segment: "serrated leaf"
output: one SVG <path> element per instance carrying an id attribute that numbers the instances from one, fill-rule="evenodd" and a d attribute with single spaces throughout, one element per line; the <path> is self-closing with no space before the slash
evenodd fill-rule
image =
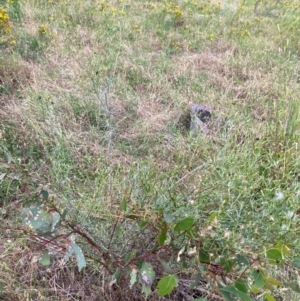
<path id="1" fill-rule="evenodd" d="M 60 214 L 58 212 L 54 211 L 49 213 L 51 217 L 52 221 L 51 227 L 51 231 L 54 231 L 56 226 L 57 226 L 60 221 Z"/>
<path id="2" fill-rule="evenodd" d="M 173 275 L 169 275 L 169 276 L 164 277 L 159 281 L 157 286 L 158 288 L 158 295 L 160 296 L 164 296 L 172 292 L 174 288 L 178 285 L 178 280 L 177 276 Z"/>
<path id="3" fill-rule="evenodd" d="M 130 274 L 130 288 L 132 288 L 132 286 L 136 283 L 137 279 L 137 274 L 138 270 L 136 269 L 132 269 L 131 273 Z"/>
<path id="4" fill-rule="evenodd" d="M 261 292 L 261 289 L 258 288 L 254 286 L 251 286 L 250 289 L 251 292 L 257 294 Z"/>
<path id="5" fill-rule="evenodd" d="M 300 259 L 299 258 L 295 258 L 292 263 L 293 267 L 300 269 Z"/>
<path id="6" fill-rule="evenodd" d="M 158 256 L 159 257 L 157 257 L 160 262 L 162 265 L 164 269 L 167 274 L 174 274 L 174 271 L 173 270 L 166 261 L 162 259 Z"/>
<path id="7" fill-rule="evenodd" d="M 252 276 L 254 280 L 253 286 L 259 289 L 265 286 L 263 275 L 261 270 L 257 269 L 258 270 L 254 270 L 253 269 Z"/>
<path id="8" fill-rule="evenodd" d="M 184 231 L 190 229 L 192 226 L 194 222 L 194 218 L 193 217 L 189 217 L 187 218 L 186 218 L 182 220 L 176 224 L 174 230 L 178 232 L 180 231 Z"/>
<path id="9" fill-rule="evenodd" d="M 50 232 L 51 230 L 51 224 L 52 222 L 50 214 L 39 207 L 30 207 L 24 209 L 22 215 L 22 221 L 24 225 L 29 226 L 29 227 L 37 232 L 43 233 Z"/>
<path id="10" fill-rule="evenodd" d="M 250 265 L 251 264 L 251 260 L 248 258 L 242 255 L 238 254 L 236 257 L 236 261 L 239 265 L 244 266 Z"/>
<path id="11" fill-rule="evenodd" d="M 267 293 L 263 296 L 269 301 L 276 301 L 276 299 L 275 299 L 268 293 Z"/>
<path id="12" fill-rule="evenodd" d="M 228 285 L 230 286 L 223 287 L 220 291 L 221 293 L 224 292 L 228 292 L 233 295 L 239 298 L 243 301 L 253 301 L 253 299 L 251 297 L 244 293 L 236 289 L 236 287 L 232 285 Z"/>
<path id="13" fill-rule="evenodd" d="M 44 253 L 43 253 L 42 257 L 39 259 L 39 263 L 45 266 L 50 265 L 51 262 L 49 253 L 48 251 Z"/>
<path id="14" fill-rule="evenodd" d="M 234 285 L 236 289 L 246 294 L 247 294 L 248 290 L 248 287 L 246 283 L 243 279 L 239 278 L 240 279 L 237 279 Z"/>
<path id="15" fill-rule="evenodd" d="M 137 251 L 138 250 L 133 249 L 135 250 L 130 251 L 125 257 L 125 265 L 126 265 L 134 258 L 135 258 Z"/>
<path id="16" fill-rule="evenodd" d="M 294 292 L 300 293 L 300 287 L 298 283 L 296 282 L 289 282 L 285 284 L 290 287 Z"/>
<path id="17" fill-rule="evenodd" d="M 84 255 L 81 248 L 74 242 L 71 242 L 70 247 L 72 249 L 73 253 L 75 253 L 77 264 L 79 270 L 80 272 L 82 268 L 86 267 L 86 263 Z"/>
<path id="18" fill-rule="evenodd" d="M 111 286 L 116 283 L 119 279 L 121 274 L 121 272 L 120 268 L 117 268 L 113 275 L 111 275 L 111 277 L 110 286 Z"/>
<path id="19" fill-rule="evenodd" d="M 198 286 L 199 283 L 201 279 L 202 273 L 198 273 L 196 276 L 195 280 L 190 283 L 189 287 L 192 289 L 193 289 Z"/>
<path id="20" fill-rule="evenodd" d="M 165 210 L 163 214 L 164 220 L 166 223 L 170 223 L 173 222 L 173 221 L 175 218 L 173 215 L 166 211 Z"/>
<path id="21" fill-rule="evenodd" d="M 69 261 L 70 257 L 74 252 L 74 251 L 70 245 L 69 246 L 68 251 L 65 255 L 64 257 L 64 261 L 67 262 Z"/>
<path id="22" fill-rule="evenodd" d="M 206 263 L 210 263 L 210 258 L 209 254 L 206 250 L 202 249 L 200 249 L 199 252 L 199 261 L 202 262 Z"/>
<path id="23" fill-rule="evenodd" d="M 267 258 L 270 262 L 271 263 L 279 266 L 284 265 L 283 255 L 281 251 L 277 249 L 274 248 L 266 250 L 266 254 Z"/>
<path id="24" fill-rule="evenodd" d="M 146 262 L 143 262 L 142 266 L 139 272 L 140 272 L 142 284 L 150 285 L 151 286 L 155 278 L 155 272 L 151 264 Z"/>
<path id="25" fill-rule="evenodd" d="M 228 273 L 230 272 L 235 264 L 235 260 L 231 259 L 227 259 L 226 257 L 222 257 L 220 260 L 220 263 L 224 270 Z"/>
<path id="26" fill-rule="evenodd" d="M 264 278 L 264 281 L 267 283 L 274 285 L 278 287 L 282 285 L 283 284 L 279 281 L 271 277 L 266 277 L 268 278 Z"/>
<path id="27" fill-rule="evenodd" d="M 142 285 L 142 292 L 145 293 L 147 299 L 148 296 L 151 292 L 151 285 L 148 285 L 144 283 Z"/>
<path id="28" fill-rule="evenodd" d="M 223 291 L 221 290 L 220 292 L 223 297 L 224 297 L 226 301 L 236 301 L 236 298 L 233 298 L 231 294 L 229 292 L 225 291 Z"/>
<path id="29" fill-rule="evenodd" d="M 158 243 L 160 246 L 163 245 L 167 237 L 167 235 L 165 234 L 160 234 L 158 237 Z"/>

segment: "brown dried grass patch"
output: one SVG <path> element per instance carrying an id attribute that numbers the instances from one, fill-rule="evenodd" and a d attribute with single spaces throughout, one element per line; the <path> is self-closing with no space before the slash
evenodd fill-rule
<path id="1" fill-rule="evenodd" d="M 0 106 L 2 106 L 6 103 L 9 98 L 10 100 L 12 95 L 26 86 L 30 85 L 33 79 L 32 76 L 32 69 L 31 65 L 25 62 L 18 59 L 14 59 L 12 58 L 8 60 L 1 58 L 0 61 L 1 66 L 0 69 Z"/>

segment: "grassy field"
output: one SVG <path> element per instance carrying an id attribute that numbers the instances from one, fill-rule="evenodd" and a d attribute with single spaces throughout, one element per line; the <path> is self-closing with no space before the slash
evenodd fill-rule
<path id="1" fill-rule="evenodd" d="M 51 0 L 0 0 L 0 203 L 1 209 L 0 244 L 0 300 L 144 300 L 150 285 L 149 300 L 299 300 L 300 240 L 300 201 L 299 117 L 300 97 L 300 5 L 298 0 L 226 1 L 191 0 L 159 1 L 113 0 L 109 1 Z M 53 212 L 59 212 L 61 221 L 54 243 L 22 224 L 22 212 L 40 191 L 45 202 L 43 209 L 53 218 Z M 210 107 L 212 114 L 207 133 L 191 133 L 181 119 L 195 102 Z M 64 258 L 72 239 L 76 239 L 86 258 L 86 267 L 79 272 L 75 256 L 66 264 Z M 164 296 L 155 285 L 168 274 L 176 283 L 172 293 Z M 142 272 L 145 262 L 157 273 L 148 284 Z M 137 275 L 141 278 L 130 289 L 129 284 Z M 225 293 L 224 287 L 238 290 Z"/>

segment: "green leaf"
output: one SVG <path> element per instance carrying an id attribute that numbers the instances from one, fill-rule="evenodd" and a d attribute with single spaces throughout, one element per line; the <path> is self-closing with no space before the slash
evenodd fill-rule
<path id="1" fill-rule="evenodd" d="M 163 245 L 167 237 L 167 235 L 165 234 L 160 234 L 158 237 L 158 243 L 160 246 Z"/>
<path id="2" fill-rule="evenodd" d="M 239 265 L 244 266 L 250 265 L 251 264 L 251 260 L 249 258 L 239 254 L 236 257 L 236 261 Z"/>
<path id="3" fill-rule="evenodd" d="M 127 199 L 125 198 L 123 198 L 120 204 L 121 211 L 125 212 L 127 209 Z"/>
<path id="4" fill-rule="evenodd" d="M 61 220 L 64 221 L 67 215 L 68 211 L 69 210 L 65 209 L 64 210 L 61 216 Z"/>
<path id="5" fill-rule="evenodd" d="M 223 287 L 220 291 L 222 295 L 223 292 L 227 292 L 239 298 L 243 301 L 253 301 L 253 299 L 249 296 L 243 292 L 240 291 L 236 289 L 236 287 L 232 285 L 228 285 L 230 286 Z"/>
<path id="6" fill-rule="evenodd" d="M 70 258 L 70 257 L 74 252 L 71 246 L 70 245 L 68 251 L 65 255 L 64 258 L 65 262 L 68 262 Z"/>
<path id="7" fill-rule="evenodd" d="M 71 245 L 74 252 L 76 256 L 76 259 L 79 271 L 81 271 L 82 268 L 86 267 L 86 263 L 84 255 L 81 248 L 74 242 L 71 242 Z"/>
<path id="8" fill-rule="evenodd" d="M 214 212 L 208 217 L 208 221 L 212 222 L 212 220 L 213 222 L 218 215 L 218 212 Z"/>
<path id="9" fill-rule="evenodd" d="M 259 289 L 265 286 L 263 275 L 261 270 L 257 269 L 258 270 L 254 270 L 253 269 L 252 276 L 254 280 L 253 286 Z"/>
<path id="10" fill-rule="evenodd" d="M 243 279 L 239 278 L 240 279 L 237 279 L 234 285 L 236 289 L 246 294 L 247 294 L 248 290 L 248 287 L 246 283 Z"/>
<path id="11" fill-rule="evenodd" d="M 0 181 L 2 181 L 6 175 L 6 173 L 2 173 L 1 175 L 0 173 Z"/>
<path id="12" fill-rule="evenodd" d="M 11 173 L 7 176 L 10 178 L 14 180 L 19 180 L 21 178 L 22 174 L 18 172 L 14 172 L 12 173 Z"/>
<path id="13" fill-rule="evenodd" d="M 136 283 L 137 279 L 137 274 L 138 270 L 136 269 L 132 269 L 131 273 L 130 274 L 130 278 L 131 276 L 130 281 L 130 288 L 132 288 L 132 286 Z"/>
<path id="14" fill-rule="evenodd" d="M 51 228 L 52 220 L 50 214 L 39 207 L 28 207 L 30 208 L 25 208 L 22 214 L 22 220 L 23 224 L 28 226 L 32 229 L 39 233 L 43 233 L 50 232 Z"/>
<path id="15" fill-rule="evenodd" d="M 125 265 L 127 265 L 132 259 L 136 257 L 137 250 L 133 249 L 135 250 L 130 251 L 125 257 Z"/>
<path id="16" fill-rule="evenodd" d="M 265 283 L 269 284 L 270 285 L 275 285 L 277 287 L 281 286 L 282 284 L 281 282 L 271 277 L 267 277 L 265 278 L 264 279 Z"/>
<path id="17" fill-rule="evenodd" d="M 206 263 L 210 263 L 210 258 L 209 254 L 206 250 L 202 249 L 200 249 L 199 252 L 199 261 L 202 262 Z"/>
<path id="18" fill-rule="evenodd" d="M 282 252 L 280 250 L 273 248 L 266 251 L 266 253 L 267 258 L 270 262 L 271 263 L 280 266 L 284 265 L 284 261 Z"/>
<path id="19" fill-rule="evenodd" d="M 77 264 L 80 272 L 82 268 L 86 267 L 86 263 L 84 255 L 81 248 L 74 242 L 71 242 L 69 246 L 69 248 L 68 252 L 65 256 L 64 258 L 66 262 L 67 262 L 72 254 L 75 253 Z"/>
<path id="20" fill-rule="evenodd" d="M 8 151 L 4 152 L 6 153 L 8 165 L 9 164 L 12 162 L 12 156 L 10 152 Z"/>
<path id="21" fill-rule="evenodd" d="M 232 297 L 232 296 L 229 292 L 225 291 L 220 291 L 221 295 L 224 297 L 226 301 L 236 301 L 236 299 Z"/>
<path id="22" fill-rule="evenodd" d="M 47 202 L 49 195 L 49 193 L 47 191 L 43 190 L 40 192 L 40 196 L 41 194 L 45 202 L 46 200 Z"/>
<path id="23" fill-rule="evenodd" d="M 146 262 L 143 262 L 141 268 L 139 272 L 139 281 L 142 285 L 142 292 L 145 293 L 147 299 L 148 296 L 151 292 L 151 286 L 155 277 L 155 272 L 153 269 L 152 265 Z"/>
<path id="24" fill-rule="evenodd" d="M 44 252 L 42 256 L 39 260 L 39 263 L 45 266 L 50 265 L 51 262 L 49 252 L 47 251 L 48 252 Z"/>
<path id="25" fill-rule="evenodd" d="M 254 286 L 251 286 L 250 289 L 251 292 L 255 294 L 257 294 L 261 292 L 261 289 L 258 288 Z"/>
<path id="26" fill-rule="evenodd" d="M 187 230 L 192 227 L 192 226 L 194 222 L 194 218 L 193 217 L 190 217 L 186 218 L 182 220 L 176 224 L 174 230 L 178 232 L 181 231 L 183 231 Z"/>
<path id="27" fill-rule="evenodd" d="M 296 282 L 289 282 L 285 284 L 288 286 L 294 291 L 298 293 L 300 293 L 300 287 L 298 283 Z"/>
<path id="28" fill-rule="evenodd" d="M 157 257 L 158 259 L 162 265 L 166 273 L 170 274 L 174 274 L 174 271 L 173 270 L 167 262 L 159 257 L 158 255 Z"/>
<path id="29" fill-rule="evenodd" d="M 229 273 L 232 269 L 235 264 L 235 260 L 231 259 L 227 259 L 226 257 L 222 257 L 220 260 L 220 263 L 226 272 Z"/>
<path id="30" fill-rule="evenodd" d="M 299 258 L 295 258 L 292 263 L 293 267 L 294 267 L 299 269 L 300 267 L 300 259 Z"/>
<path id="31" fill-rule="evenodd" d="M 60 220 L 60 214 L 58 212 L 54 211 L 53 211 L 49 213 L 51 217 L 52 222 L 51 227 L 51 231 L 54 231 L 56 226 L 59 224 Z"/>
<path id="32" fill-rule="evenodd" d="M 145 293 L 146 297 L 146 299 L 151 292 L 151 285 L 148 285 L 144 283 L 142 285 L 142 293 Z"/>
<path id="33" fill-rule="evenodd" d="M 110 285 L 114 284 L 115 283 L 119 280 L 121 273 L 121 272 L 120 268 L 117 268 L 113 275 L 111 277 Z"/>
<path id="34" fill-rule="evenodd" d="M 146 228 L 144 227 L 148 224 L 148 220 L 144 220 L 146 221 L 142 221 L 139 225 L 140 229 Z"/>
<path id="35" fill-rule="evenodd" d="M 202 275 L 203 274 L 199 272 L 196 277 L 194 281 L 191 282 L 189 287 L 192 289 L 193 289 L 198 286 L 199 283 L 201 279 Z"/>
<path id="36" fill-rule="evenodd" d="M 289 255 L 291 255 L 291 248 L 292 246 L 288 244 L 278 243 L 277 243 L 274 248 L 279 250 L 282 254 Z"/>
<path id="37" fill-rule="evenodd" d="M 164 277 L 159 281 L 157 286 L 158 288 L 158 295 L 160 296 L 164 296 L 172 292 L 172 291 L 178 284 L 178 280 L 177 276 L 173 275 L 169 275 L 169 276 Z"/>
<path id="38" fill-rule="evenodd" d="M 269 301 L 276 301 L 276 299 L 275 299 L 268 293 L 267 293 L 263 296 Z"/>
<path id="39" fill-rule="evenodd" d="M 155 272 L 151 264 L 146 262 L 143 262 L 142 266 L 139 272 L 140 272 L 141 279 L 141 283 L 143 284 L 149 285 L 151 286 L 155 278 Z"/>
<path id="40" fill-rule="evenodd" d="M 208 301 L 207 298 L 196 298 L 198 299 L 194 299 L 193 301 Z"/>

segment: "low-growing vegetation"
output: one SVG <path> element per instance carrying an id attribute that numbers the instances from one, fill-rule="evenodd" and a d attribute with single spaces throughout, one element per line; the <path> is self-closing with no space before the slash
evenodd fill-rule
<path id="1" fill-rule="evenodd" d="M 300 6 L 297 0 L 230 0 L 226 1 L 200 0 L 149 1 L 119 0 L 100 1 L 60 0 L 0 0 L 0 197 L 1 215 L 0 238 L 0 300 L 161 300 L 208 301 L 215 300 L 299 301 L 300 244 L 299 240 L 300 188 L 299 134 Z M 211 111 L 207 124 L 195 130 L 189 108 L 194 104 L 200 104 Z"/>

